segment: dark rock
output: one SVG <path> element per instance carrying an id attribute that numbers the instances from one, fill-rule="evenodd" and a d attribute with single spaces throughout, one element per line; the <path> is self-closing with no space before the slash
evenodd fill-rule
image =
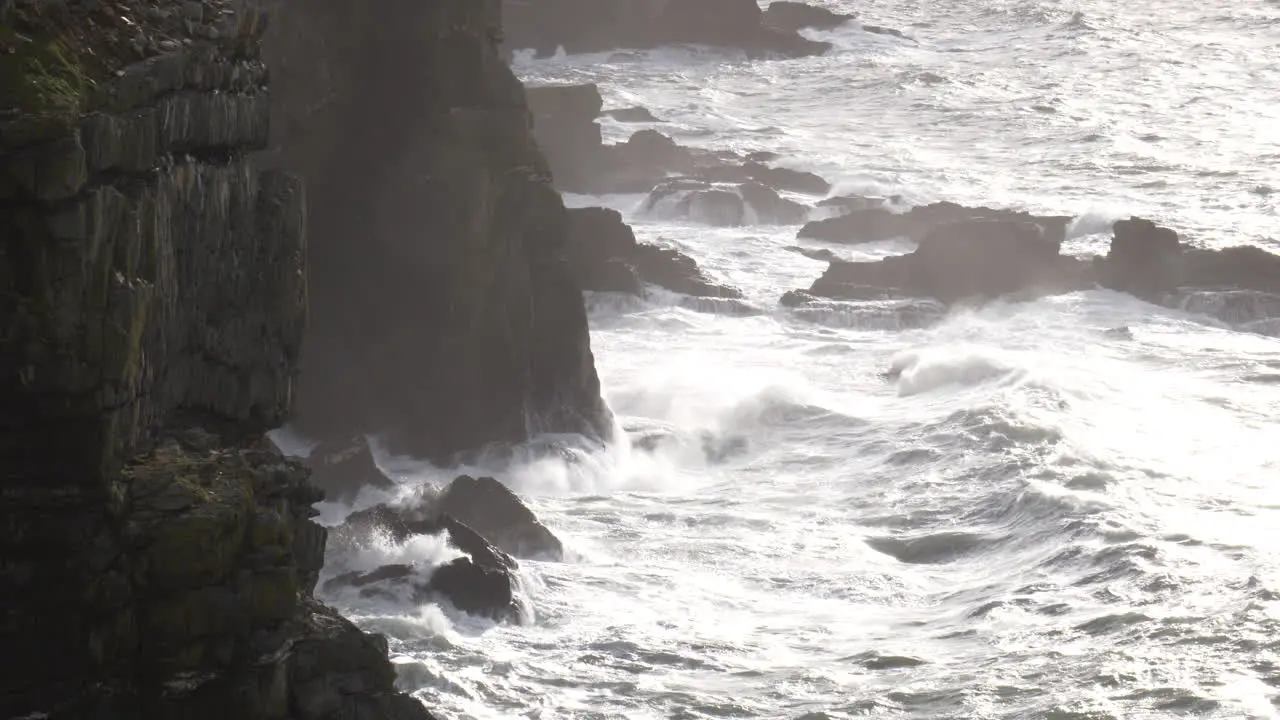
<path id="1" fill-rule="evenodd" d="M 1105 287 L 1123 291 L 1147 299 L 1154 299 L 1161 293 L 1175 290 L 1180 281 L 1180 263 L 1182 248 L 1177 233 L 1145 219 L 1133 218 L 1113 223 L 1114 236 L 1107 256 L 1099 261 L 1099 283 Z"/>
<path id="2" fill-rule="evenodd" d="M 606 161 L 600 127 L 596 120 L 601 111 L 603 100 L 595 84 L 566 86 L 541 86 L 527 87 L 525 92 L 533 118 L 533 126 L 538 145 L 545 154 L 557 187 L 572 192 L 590 192 L 596 179 L 604 170 Z"/>
<path id="3" fill-rule="evenodd" d="M 833 262 L 808 292 L 792 291 L 783 297 L 782 304 L 794 306 L 810 304 L 814 296 L 839 300 L 858 300 L 896 296 L 932 297 L 947 303 L 989 299 L 1002 296 L 1030 297 L 1069 292 L 1100 285 L 1171 306 L 1209 314 L 1242 329 L 1268 332 L 1266 325 L 1280 310 L 1280 256 L 1249 245 L 1216 250 L 1190 248 L 1180 243 L 1175 232 L 1136 217 L 1117 222 L 1111 247 L 1106 257 L 1087 260 L 1061 255 L 1065 218 L 1038 218 L 1019 212 L 979 210 L 988 217 L 937 225 L 921 238 L 916 252 L 872 262 Z M 894 230 L 915 229 L 909 219 L 894 225 Z"/>
<path id="4" fill-rule="evenodd" d="M 817 298 L 806 291 L 796 290 L 792 290 L 785 293 L 780 300 L 780 304 L 786 307 L 800 307 L 811 304 L 817 301 Z"/>
<path id="5" fill-rule="evenodd" d="M 515 599 L 511 573 L 503 569 L 483 566 L 469 558 L 459 558 L 436 569 L 432 574 L 426 589 L 444 596 L 456 607 L 466 613 L 485 616 L 501 621 L 518 619 L 520 615 Z"/>
<path id="6" fill-rule="evenodd" d="M 746 160 L 759 163 L 766 163 L 773 162 L 781 157 L 778 153 L 770 151 L 758 151 L 747 154 Z"/>
<path id="7" fill-rule="evenodd" d="M 885 207 L 891 203 L 895 204 L 901 201 L 900 195 L 889 198 L 871 197 L 855 195 L 845 195 L 826 198 L 816 203 L 820 207 L 829 207 L 834 208 L 846 214 L 853 212 Z"/>
<path id="8" fill-rule="evenodd" d="M 349 543 L 357 544 L 376 532 L 387 532 L 395 542 L 402 542 L 414 535 L 430 535 L 447 532 L 448 543 L 467 555 L 436 568 L 423 579 L 416 567 L 400 564 L 386 565 L 369 572 L 351 572 L 336 576 L 325 583 L 326 591 L 332 592 L 343 587 L 357 588 L 365 596 L 381 595 L 391 599 L 397 596 L 387 588 L 398 583 L 409 586 L 417 602 L 432 594 L 442 595 L 462 611 L 499 620 L 516 620 L 521 616 L 514 599 L 517 563 L 511 556 L 491 544 L 475 530 L 448 514 L 440 515 L 435 507 L 399 508 L 383 505 L 351 515 L 334 534 Z M 430 519 L 421 519 L 423 512 L 435 516 Z M 475 511 L 474 507 L 460 509 Z"/>
<path id="9" fill-rule="evenodd" d="M 610 117 L 619 122 L 630 123 L 661 122 L 661 120 L 655 116 L 648 109 L 641 107 L 631 107 L 604 111 L 603 115 Z"/>
<path id="10" fill-rule="evenodd" d="M 622 221 L 621 214 L 614 210 L 602 208 L 570 209 L 570 256 L 579 281 L 585 289 L 596 290 L 614 289 L 612 280 L 617 274 L 616 263 L 623 263 L 630 267 L 641 280 L 684 294 L 708 297 L 740 298 L 741 294 L 735 289 L 714 284 L 701 271 L 694 260 L 676 251 L 637 242 L 631 228 Z M 600 278 L 607 278 L 609 282 L 601 282 Z"/>
<path id="11" fill-rule="evenodd" d="M 803 222 L 808 216 L 809 208 L 800 203 L 780 197 L 776 191 L 759 183 L 748 183 L 739 187 L 739 193 L 754 212 L 759 223 L 764 224 L 797 224 Z"/>
<path id="12" fill-rule="evenodd" d="M 1268 293 L 1280 293 L 1280 257 L 1255 246 L 1239 246 L 1216 250 L 1195 249 L 1181 243 L 1176 232 L 1140 218 L 1116 221 L 1113 228 L 1114 236 L 1107 256 L 1096 261 L 1098 281 L 1105 287 L 1129 293 L 1148 300 L 1157 301 L 1180 288 L 1250 290 Z"/>
<path id="13" fill-rule="evenodd" d="M 746 208 L 743 198 L 738 193 L 723 189 L 712 188 L 689 193 L 679 203 L 678 208 L 682 214 L 695 221 L 716 226 L 738 226 L 744 223 Z"/>
<path id="14" fill-rule="evenodd" d="M 826 262 L 838 262 L 842 259 L 829 249 L 823 248 L 790 247 L 788 249 L 811 259 Z"/>
<path id="15" fill-rule="evenodd" d="M 517 557 L 546 557 L 556 560 L 563 560 L 564 549 L 560 540 L 536 518 L 515 493 L 492 477 L 474 478 L 464 475 L 454 479 L 440 499 L 437 506 L 438 511 L 467 525 L 503 551 Z"/>
<path id="16" fill-rule="evenodd" d="M 374 720 L 431 720 L 432 716 L 419 702 L 395 691 L 395 670 L 387 660 L 387 644 L 385 638 L 364 632 L 333 610 L 309 598 L 304 603 L 305 612 L 294 642 L 288 667 L 288 715 L 303 720 L 329 720 L 347 715 Z"/>
<path id="17" fill-rule="evenodd" d="M 1005 220 L 1015 222 L 1030 222 L 1040 226 L 1047 239 L 1062 243 L 1071 218 L 1063 216 L 1034 216 L 1024 212 L 986 208 L 971 208 L 948 202 L 940 202 L 929 205 L 919 206 L 905 212 L 895 212 L 885 207 L 873 207 L 853 211 L 841 216 L 810 222 L 799 231 L 798 237 L 843 243 L 875 242 L 901 237 L 918 241 L 938 226 L 972 220 Z"/>
<path id="18" fill-rule="evenodd" d="M 827 9 L 808 5 L 804 3 L 776 0 L 765 9 L 764 21 L 767 26 L 779 31 L 794 32 L 803 28 L 831 29 L 839 26 L 853 19 L 856 15 L 836 13 Z"/>
<path id="19" fill-rule="evenodd" d="M 795 33 L 766 26 L 764 14 L 754 0 L 585 0 L 545 0 L 538 2 L 507 0 L 502 4 L 506 28 L 506 45 L 511 49 L 534 48 L 539 56 L 549 56 L 562 46 L 569 53 L 597 52 L 623 48 L 645 49 L 674 44 L 703 44 L 744 50 L 750 58 L 772 55 L 797 56 L 821 54 L 830 48 L 829 44 L 810 41 Z"/>
<path id="20" fill-rule="evenodd" d="M 886 289 L 910 296 L 927 296 L 948 303 L 987 299 L 1014 293 L 1044 294 L 1082 288 L 1088 284 L 1087 265 L 1059 254 L 1061 240 L 1044 231 L 1039 224 L 1027 221 L 979 219 L 952 223 L 933 228 L 912 254 L 889 257 L 877 262 L 832 263 L 810 290 L 813 295 L 836 299 L 867 299 Z"/>
<path id="21" fill-rule="evenodd" d="M 611 416 L 600 395 L 581 290 L 566 259 L 568 218 L 544 157 L 532 135 L 525 90 L 502 60 L 496 45 L 501 33 L 498 2 L 393 0 L 389 7 L 331 1 L 282 5 L 266 47 L 274 83 L 272 124 L 279 142 L 262 162 L 288 167 L 308 180 L 310 321 L 297 390 L 296 426 L 304 435 L 321 440 L 342 440 L 360 434 L 385 433 L 390 451 L 444 463 L 491 442 L 525 442 L 533 430 L 572 433 L 603 440 L 612 434 Z M 598 112 L 594 96 L 580 92 L 577 97 Z"/>
<path id="22" fill-rule="evenodd" d="M 881 26 L 865 24 L 861 26 L 863 30 L 869 33 L 897 37 L 903 39 L 908 39 L 904 33 L 898 30 Z"/>
<path id="23" fill-rule="evenodd" d="M 670 209 L 677 215 L 699 222 L 719 226 L 737 226 L 753 222 L 761 224 L 798 224 L 807 217 L 809 209 L 802 204 L 782 197 L 771 188 L 755 182 L 732 185 L 716 185 L 697 179 L 683 178 L 664 182 L 654 188 L 645 204 L 645 211 L 652 212 L 668 198 L 676 198 Z"/>
<path id="24" fill-rule="evenodd" d="M 361 436 L 343 443 L 328 441 L 315 448 L 306 460 L 306 464 L 312 469 L 311 481 L 323 490 L 330 500 L 349 501 L 366 487 L 385 488 L 394 487 L 394 483 L 377 467 L 367 441 Z"/>
<path id="25" fill-rule="evenodd" d="M 813 173 L 783 168 L 770 167 L 754 162 L 748 162 L 743 167 L 751 178 L 774 188 L 816 195 L 824 195 L 830 191 L 831 186 L 826 180 Z"/>
<path id="26" fill-rule="evenodd" d="M 1251 290 L 1280 295 L 1280 256 L 1254 246 L 1234 246 L 1218 250 L 1189 249 L 1183 252 L 1181 285 L 1202 288 Z"/>

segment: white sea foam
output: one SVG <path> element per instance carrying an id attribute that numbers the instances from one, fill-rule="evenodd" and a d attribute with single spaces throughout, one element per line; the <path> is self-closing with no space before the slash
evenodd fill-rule
<path id="1" fill-rule="evenodd" d="M 568 562 L 523 562 L 524 591 L 537 611 L 532 626 L 497 626 L 433 606 L 352 604 L 361 623 L 391 635 L 403 682 L 444 718 L 849 717 L 1276 717 L 1280 507 L 1274 481 L 1280 468 L 1280 382 L 1280 331 L 1254 301 L 1205 296 L 1168 309 L 1104 290 L 949 314 L 934 305 L 871 302 L 788 310 L 776 305 L 783 291 L 807 287 L 823 268 L 793 251 L 796 228 L 719 228 L 637 212 L 644 195 L 566 198 L 572 206 L 604 204 L 627 214 L 640 238 L 681 248 L 716 278 L 741 288 L 755 314 L 716 311 L 659 292 L 643 300 L 591 294 L 593 347 L 606 393 L 628 440 L 602 453 L 583 452 L 567 437 L 547 442 L 564 450 L 506 464 L 442 470 L 389 457 L 381 461 L 405 486 L 446 483 L 456 472 L 498 472 L 571 549 Z M 518 60 L 517 71 L 538 81 L 599 82 L 608 107 L 644 105 L 665 121 L 653 126 L 691 146 L 782 152 L 787 166 L 815 170 L 834 181 L 833 194 L 902 195 L 906 204 L 941 200 L 1073 215 L 1067 249 L 1095 253 L 1113 219 L 1150 216 L 1209 246 L 1253 242 L 1277 249 L 1278 196 L 1256 188 L 1280 186 L 1280 58 L 1274 5 L 1088 0 L 1070 7 L 1042 1 L 930 3 L 828 0 L 820 4 L 859 12 L 861 22 L 902 29 L 911 40 L 871 34 L 856 25 L 811 35 L 837 44 L 827 57 L 749 62 L 734 54 L 694 48 Z M 441 562 L 448 548 L 423 540 L 341 560 L 356 569 L 392 561 Z M 891 243 L 838 249 L 864 259 L 911 248 Z M 606 138 L 621 141 L 635 127 L 606 122 Z"/>

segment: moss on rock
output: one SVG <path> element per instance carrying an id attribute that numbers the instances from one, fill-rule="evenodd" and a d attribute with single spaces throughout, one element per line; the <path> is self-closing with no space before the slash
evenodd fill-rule
<path id="1" fill-rule="evenodd" d="M 87 94 L 93 84 L 75 54 L 69 51 L 59 38 L 39 35 L 28 37 L 9 27 L 0 27 L 0 121 L 0 147 L 16 147 L 65 134 L 78 120 Z"/>

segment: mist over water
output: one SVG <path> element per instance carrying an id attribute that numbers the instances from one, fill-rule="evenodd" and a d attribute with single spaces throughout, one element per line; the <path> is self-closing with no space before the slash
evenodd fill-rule
<path id="1" fill-rule="evenodd" d="M 651 452 L 625 442 L 601 454 L 558 438 L 559 455 L 472 469 L 497 471 L 569 547 L 566 563 L 521 561 L 529 623 L 504 627 L 433 605 L 334 596 L 365 628 L 388 634 L 405 685 L 448 718 L 1000 718 L 1280 718 L 1280 327 L 1256 314 L 1230 326 L 1193 299 L 1173 310 L 1102 290 L 952 313 L 926 301 L 883 301 L 796 310 L 777 305 L 782 292 L 809 286 L 826 265 L 794 252 L 796 226 L 716 228 L 641 211 L 643 196 L 567 197 L 571 205 L 606 205 L 623 211 L 641 239 L 680 247 L 717 279 L 743 289 L 747 301 L 732 306 L 660 294 L 645 300 L 589 295 L 595 355 L 608 400 L 627 435 L 662 437 Z M 1207 247 L 1250 243 L 1280 251 L 1280 4 L 1257 1 L 1205 6 L 1168 0 L 1044 2 L 817 2 L 905 32 L 907 39 L 866 33 L 856 24 L 811 36 L 837 45 L 827 57 L 756 61 L 699 48 L 518 60 L 516 71 L 529 81 L 600 84 L 608 108 L 642 105 L 667 122 L 654 126 L 686 145 L 781 153 L 781 165 L 817 171 L 845 191 L 1077 215 L 1067 247 L 1096 251 L 1114 218 L 1147 215 Z M 332 557 L 327 575 L 394 562 L 442 563 L 455 552 L 433 538 Z M 411 487 L 447 481 L 456 474 L 384 456 L 384 467 Z M 830 248 L 848 259 L 903 251 L 900 244 Z M 606 137 L 618 141 L 643 126 L 605 121 Z M 326 506 L 324 519 L 338 521 L 348 507 Z M 356 507 L 387 499 L 370 491 Z"/>

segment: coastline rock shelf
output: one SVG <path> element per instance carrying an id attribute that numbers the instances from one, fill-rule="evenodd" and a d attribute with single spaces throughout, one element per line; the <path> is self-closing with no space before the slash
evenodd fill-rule
<path id="1" fill-rule="evenodd" d="M 1058 226 L 1038 217 L 1011 215 L 1002 219 L 988 217 L 947 222 L 933 226 L 919 239 L 916 251 L 871 262 L 831 261 L 826 271 L 807 291 L 792 291 L 782 298 L 783 305 L 804 306 L 818 299 L 859 300 L 892 297 L 930 297 L 949 304 L 979 302 L 1002 297 L 1029 298 L 1100 287 L 1128 293 L 1148 301 L 1210 314 L 1229 323 L 1243 325 L 1273 317 L 1280 306 L 1280 257 L 1249 245 L 1214 250 L 1202 249 L 1181 242 L 1176 232 L 1144 219 L 1132 218 L 1115 222 L 1108 254 L 1101 257 L 1078 257 L 1060 254 L 1062 239 Z"/>

